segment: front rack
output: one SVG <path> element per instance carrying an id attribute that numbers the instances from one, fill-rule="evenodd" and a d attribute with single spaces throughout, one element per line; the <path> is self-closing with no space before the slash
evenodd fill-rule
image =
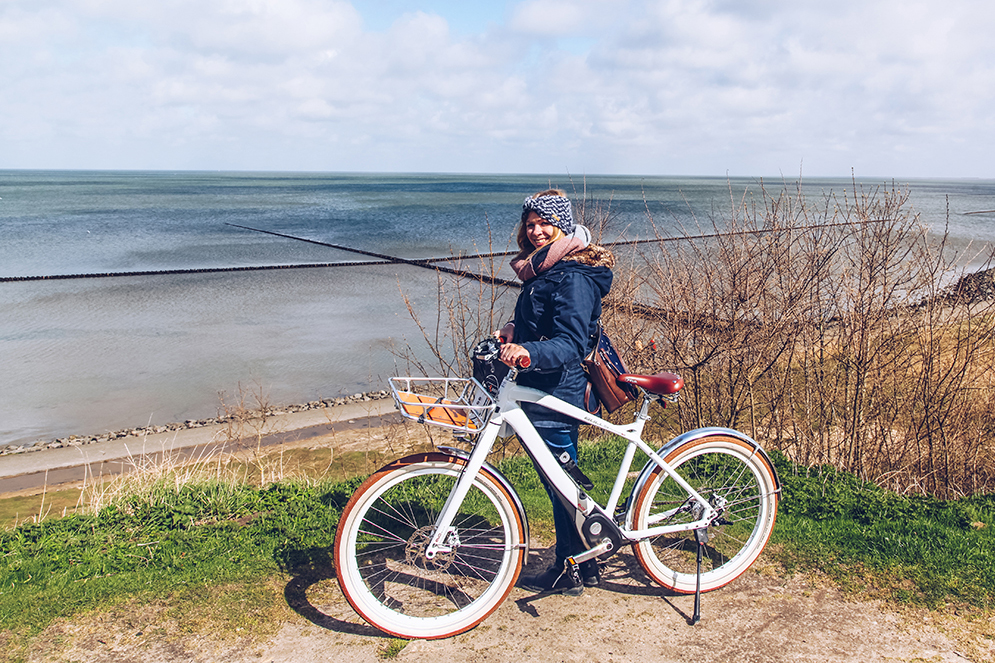
<path id="1" fill-rule="evenodd" d="M 403 417 L 419 422 L 476 435 L 485 427 L 495 408 L 495 402 L 486 389 L 473 379 L 467 378 L 417 377 L 391 377 L 389 382 L 394 400 Z"/>

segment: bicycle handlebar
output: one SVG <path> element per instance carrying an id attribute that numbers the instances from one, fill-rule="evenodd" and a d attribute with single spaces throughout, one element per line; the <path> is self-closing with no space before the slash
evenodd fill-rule
<path id="1" fill-rule="evenodd" d="M 500 353 L 500 347 L 504 343 L 499 337 L 488 337 L 477 344 L 472 353 L 473 356 L 486 361 L 492 361 L 497 360 Z M 528 368 L 531 364 L 531 357 L 519 357 L 515 363 L 515 368 Z"/>

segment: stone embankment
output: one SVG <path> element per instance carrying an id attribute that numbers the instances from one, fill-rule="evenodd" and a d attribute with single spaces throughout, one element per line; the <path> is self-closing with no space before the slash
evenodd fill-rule
<path id="1" fill-rule="evenodd" d="M 269 407 L 263 412 L 259 410 L 247 410 L 243 412 L 230 413 L 210 419 L 188 420 L 182 422 L 128 429 L 94 435 L 77 435 L 51 440 L 42 440 L 32 443 L 5 444 L 0 441 L 0 456 L 19 453 L 25 453 L 74 446 L 79 446 L 99 443 L 127 437 L 139 437 L 187 429 L 251 420 L 257 420 L 262 417 L 266 417 L 383 399 L 390 396 L 390 392 L 385 389 L 352 395 L 278 407 Z"/>
<path id="2" fill-rule="evenodd" d="M 948 297 L 950 299 L 955 299 L 973 303 L 995 299 L 995 268 L 969 273 L 959 279 L 958 283 L 953 287 Z"/>

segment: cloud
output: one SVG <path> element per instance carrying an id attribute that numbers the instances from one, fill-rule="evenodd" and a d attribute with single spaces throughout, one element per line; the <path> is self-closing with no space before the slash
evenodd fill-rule
<path id="1" fill-rule="evenodd" d="M 619 0 L 609 3 L 597 0 L 530 0 L 516 5 L 509 23 L 512 30 L 523 34 L 548 37 L 566 37 L 596 34 L 612 23 L 614 18 L 625 13 L 630 3 L 626 0 Z"/>
<path id="2" fill-rule="evenodd" d="M 643 4 L 642 11 L 599 42 L 575 82 L 595 94 L 595 102 L 582 106 L 594 134 L 641 141 L 643 148 L 628 154 L 637 162 L 666 164 L 674 159 L 653 159 L 651 152 L 681 154 L 695 172 L 722 172 L 723 165 L 742 172 L 786 169 L 812 158 L 828 171 L 843 175 L 852 167 L 871 163 L 880 175 L 890 169 L 928 174 L 928 156 L 949 149 L 934 137 L 966 136 L 984 126 L 980 121 L 963 121 L 990 106 L 992 93 L 976 83 L 991 72 L 992 48 L 975 27 L 994 11 L 978 2 L 936 15 L 936 7 L 923 3 L 835 3 L 820 9 L 801 3 L 768 3 L 758 12 L 710 2 L 661 2 Z M 980 164 L 980 151 L 968 151 L 961 172 Z M 909 155 L 907 145 L 920 145 L 921 155 Z"/>
<path id="3" fill-rule="evenodd" d="M 509 5 L 503 25 L 488 18 L 477 32 L 453 32 L 444 10 L 400 11 L 374 31 L 350 2 L 325 0 L 165 0 L 145 4 L 121 0 L 10 0 L 0 5 L 0 85 L 0 167 L 85 167 L 606 172 L 681 174 L 767 174 L 797 170 L 803 161 L 818 174 L 919 175 L 992 175 L 984 145 L 992 141 L 993 47 L 986 32 L 995 12 L 987 3 L 960 0 L 938 7 L 924 0 L 818 3 L 788 1 L 672 0 L 608 3 L 591 0 L 532 0 Z"/>

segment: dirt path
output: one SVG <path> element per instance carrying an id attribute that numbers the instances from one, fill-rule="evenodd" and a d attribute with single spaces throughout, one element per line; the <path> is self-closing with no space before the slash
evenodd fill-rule
<path id="1" fill-rule="evenodd" d="M 703 596 L 703 620 L 694 627 L 688 625 L 694 597 L 669 595 L 649 583 L 630 554 L 623 552 L 610 561 L 601 587 L 587 590 L 581 597 L 538 596 L 517 587 L 506 602 L 477 628 L 447 640 L 409 642 L 393 660 L 409 662 L 602 661 L 795 662 L 891 661 L 980 662 L 995 660 L 995 621 L 911 610 L 900 612 L 876 602 L 856 602 L 845 598 L 835 589 L 796 576 L 787 579 L 755 568 L 727 587 Z M 252 663 L 370 662 L 381 661 L 392 640 L 361 621 L 343 598 L 333 578 L 314 581 L 291 580 L 283 593 L 294 612 L 272 637 L 241 638 L 227 634 L 186 632 L 182 624 L 149 626 L 140 615 L 92 616 L 51 628 L 33 649 L 30 661 L 177 663 L 181 661 L 222 661 Z M 537 564 L 543 564 L 545 551 L 532 557 Z"/>
<path id="2" fill-rule="evenodd" d="M 576 598 L 536 595 L 517 588 L 506 602 L 476 629 L 451 639 L 409 643 L 396 659 L 400 661 L 690 661 L 892 661 L 933 660 L 946 662 L 995 660 L 992 641 L 969 636 L 945 633 L 954 624 L 938 624 L 925 612 L 900 615 L 877 604 L 848 602 L 834 589 L 816 586 L 799 578 L 785 579 L 752 571 L 729 587 L 703 596 L 703 620 L 694 627 L 687 625 L 693 609 L 693 596 L 668 596 L 645 577 L 632 556 L 626 553 L 610 561 L 602 586 Z M 377 650 L 369 651 L 371 637 L 334 590 L 316 609 L 329 620 L 309 627 L 288 623 L 270 647 L 256 660 L 288 663 L 327 660 L 341 651 L 342 660 L 373 660 Z"/>

